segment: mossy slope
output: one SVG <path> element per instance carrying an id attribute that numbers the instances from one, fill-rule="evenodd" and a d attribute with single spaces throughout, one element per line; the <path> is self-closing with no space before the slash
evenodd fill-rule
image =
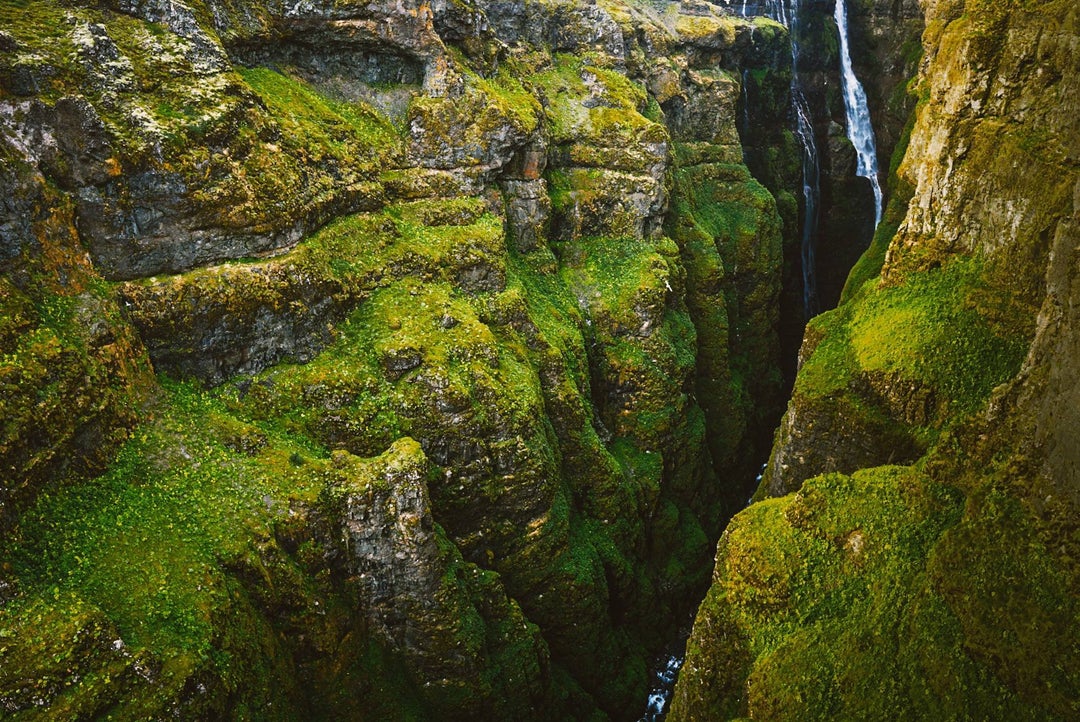
<path id="1" fill-rule="evenodd" d="M 943 581 L 954 574 L 957 535 L 972 531 L 967 521 L 956 526 L 964 513 L 962 493 L 954 488 L 930 481 L 922 472 L 902 467 L 876 467 L 847 476 L 832 474 L 809 480 L 797 494 L 757 503 L 733 522 L 721 543 L 714 585 L 699 612 L 697 626 L 725 635 L 725 648 L 719 649 L 695 634 L 673 712 L 678 719 L 727 719 L 743 716 L 777 719 L 885 719 L 899 716 L 972 719 L 1065 719 L 1071 712 L 1065 697 L 1040 699 L 996 676 L 986 657 L 974 654 L 969 624 L 970 606 L 956 603 L 957 588 Z M 1015 580 L 1010 598 L 1026 607 L 1004 617 L 1026 629 L 1045 625 L 1048 633 L 1065 632 L 1078 621 L 1076 605 L 1065 594 L 1066 576 L 1052 566 L 1049 550 L 1037 544 L 992 562 L 995 571 Z M 1039 687 L 1052 690 L 1071 683 L 1062 667 L 1037 675 Z M 959 565 L 963 578 L 986 573 L 982 555 Z M 985 527 L 974 532 L 975 550 L 1002 538 Z"/>
<path id="2" fill-rule="evenodd" d="M 889 230 L 853 277 L 844 305 L 809 324 L 797 384 L 759 496 L 789 495 L 760 501 L 735 518 L 718 549 L 714 584 L 698 616 L 673 708 L 675 719 L 727 719 L 746 716 L 774 719 L 1073 719 L 1080 711 L 1080 610 L 1077 605 L 1077 503 L 1075 383 L 1076 365 L 1066 352 L 1076 341 L 1076 247 L 1075 203 L 1077 135 L 1063 108 L 1075 109 L 1076 75 L 1050 70 L 1075 65 L 1075 11 L 1064 3 L 971 3 L 929 7 L 918 109 L 905 158 L 895 171 L 908 209 L 900 223 L 894 206 Z M 1039 70 L 1024 64 L 1038 45 Z"/>

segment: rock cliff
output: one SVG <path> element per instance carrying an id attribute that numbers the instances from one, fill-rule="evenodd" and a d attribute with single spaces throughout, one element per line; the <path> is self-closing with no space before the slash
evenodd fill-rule
<path id="1" fill-rule="evenodd" d="M 0 4 L 1 305 L 0 460 L 0 710 L 17 718 L 627 719 L 643 704 L 647 659 L 678 633 L 707 584 L 713 544 L 761 457 L 781 406 L 777 327 L 785 237 L 794 237 L 794 178 L 777 170 L 763 187 L 745 166 L 737 129 L 743 78 L 790 74 L 787 33 L 775 22 L 736 19 L 705 3 L 437 2 L 305 2 L 190 0 L 37 1 Z M 761 154 L 784 138 L 787 84 L 758 84 Z"/>
<path id="2" fill-rule="evenodd" d="M 891 217 L 849 280 L 845 304 L 811 322 L 802 350 L 801 367 L 761 490 L 763 499 L 735 517 L 719 544 L 712 588 L 699 611 L 673 705 L 673 719 L 891 719 L 895 718 L 1072 719 L 1080 712 L 1080 609 L 1077 605 L 1078 420 L 1073 379 L 1076 353 L 1080 137 L 1074 121 L 1080 90 L 1077 13 L 1074 2 L 922 2 L 926 26 L 911 141 L 897 170 Z"/>

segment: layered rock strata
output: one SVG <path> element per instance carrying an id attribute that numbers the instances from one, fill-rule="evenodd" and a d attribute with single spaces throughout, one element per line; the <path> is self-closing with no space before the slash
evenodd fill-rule
<path id="1" fill-rule="evenodd" d="M 644 699 L 646 659 L 672 637 L 707 584 L 711 547 L 779 409 L 777 314 L 785 223 L 774 198 L 745 167 L 735 126 L 743 73 L 785 72 L 787 35 L 774 22 L 734 20 L 708 4 L 436 3 L 111 2 L 73 4 L 45 1 L 0 8 L 0 143 L 8 201 L 0 226 L 4 314 L 1 416 L 5 418 L 0 587 L 0 710 L 20 716 L 383 719 L 628 719 Z"/>

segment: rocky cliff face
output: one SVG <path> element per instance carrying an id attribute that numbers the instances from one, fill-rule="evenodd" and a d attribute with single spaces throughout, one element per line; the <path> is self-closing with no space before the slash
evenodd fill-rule
<path id="1" fill-rule="evenodd" d="M 793 399 L 779 433 L 762 491 L 772 496 L 736 516 L 719 545 L 713 586 L 699 612 L 674 703 L 674 719 L 994 718 L 1069 719 L 1080 713 L 1080 611 L 1077 606 L 1077 477 L 1075 393 L 1063 381 L 1076 373 L 1078 172 L 1077 11 L 1073 3 L 925 2 L 926 28 L 914 129 L 897 178 L 912 199 L 886 249 L 871 250 L 851 277 L 846 304 L 810 323 Z"/>
<path id="2" fill-rule="evenodd" d="M 736 127 L 743 78 L 787 73 L 787 34 L 774 22 L 734 20 L 708 4 L 511 2 L 445 3 L 130 1 L 76 4 L 45 1 L 0 6 L 0 148 L 5 204 L 0 224 L 3 468 L 0 503 L 0 710 L 21 717 L 436 719 L 629 718 L 644 698 L 645 660 L 672 636 L 707 583 L 712 543 L 762 448 L 779 403 L 777 315 L 785 234 L 794 226 L 790 177 L 778 172 L 766 190 L 746 169 Z M 782 136 L 787 85 L 760 85 L 761 154 Z"/>

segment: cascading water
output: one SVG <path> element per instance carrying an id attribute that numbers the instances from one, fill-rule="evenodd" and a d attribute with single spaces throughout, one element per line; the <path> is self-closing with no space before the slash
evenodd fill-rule
<path id="1" fill-rule="evenodd" d="M 802 150 L 802 169 L 804 208 L 800 250 L 802 266 L 804 313 L 807 319 L 817 314 L 819 310 L 815 269 L 816 265 L 815 248 L 819 218 L 820 176 L 820 163 L 808 103 L 804 94 L 799 72 L 800 49 L 797 40 L 801 0 L 767 0 L 749 3 L 744 0 L 725 0 L 726 6 L 739 15 L 764 15 L 788 27 L 791 33 L 791 47 L 793 68 L 791 90 L 792 113 L 797 136 Z"/>
<path id="2" fill-rule="evenodd" d="M 849 46 L 847 16 L 845 0 L 836 0 L 834 16 L 839 32 L 843 95 L 846 115 L 847 135 L 856 150 L 857 158 L 857 176 L 870 179 L 875 199 L 875 228 L 880 222 L 882 214 L 883 196 L 878 176 L 878 164 L 874 134 L 871 122 L 866 93 L 854 72 Z"/>
<path id="3" fill-rule="evenodd" d="M 815 248 L 819 219 L 820 181 L 820 163 L 809 105 L 804 92 L 798 69 L 800 56 L 798 33 L 802 0 L 721 0 L 733 13 L 742 16 L 764 15 L 784 25 L 790 30 L 792 59 L 791 108 L 796 134 L 802 150 L 802 179 L 804 206 L 801 247 L 804 305 L 805 317 L 809 319 L 820 311 L 817 293 Z M 843 85 L 848 137 L 856 148 L 858 161 L 857 176 L 870 178 L 875 198 L 875 226 L 880 222 L 882 207 L 882 193 L 879 182 L 876 150 L 865 92 L 854 73 L 848 46 L 846 9 L 843 0 L 837 0 L 835 17 L 840 33 Z M 653 682 L 646 706 L 646 712 L 638 722 L 657 722 L 664 719 L 684 657 L 684 652 L 667 655 L 653 671 Z M 749 126 L 747 76 L 745 71 L 743 77 L 744 128 Z"/>
<path id="4" fill-rule="evenodd" d="M 804 221 L 801 237 L 801 253 L 803 282 L 804 312 L 807 320 L 819 312 L 815 271 L 816 265 L 815 250 L 818 221 L 818 207 L 820 188 L 820 167 L 808 103 L 801 90 L 795 87 L 797 81 L 793 80 L 792 101 L 796 119 L 796 134 L 799 138 L 803 154 L 802 170 L 803 180 L 803 192 L 805 204 Z"/>
<path id="5" fill-rule="evenodd" d="M 666 717 L 678 673 L 684 661 L 685 652 L 667 656 L 663 664 L 654 670 L 652 688 L 648 697 L 646 713 L 638 722 L 658 722 Z"/>

